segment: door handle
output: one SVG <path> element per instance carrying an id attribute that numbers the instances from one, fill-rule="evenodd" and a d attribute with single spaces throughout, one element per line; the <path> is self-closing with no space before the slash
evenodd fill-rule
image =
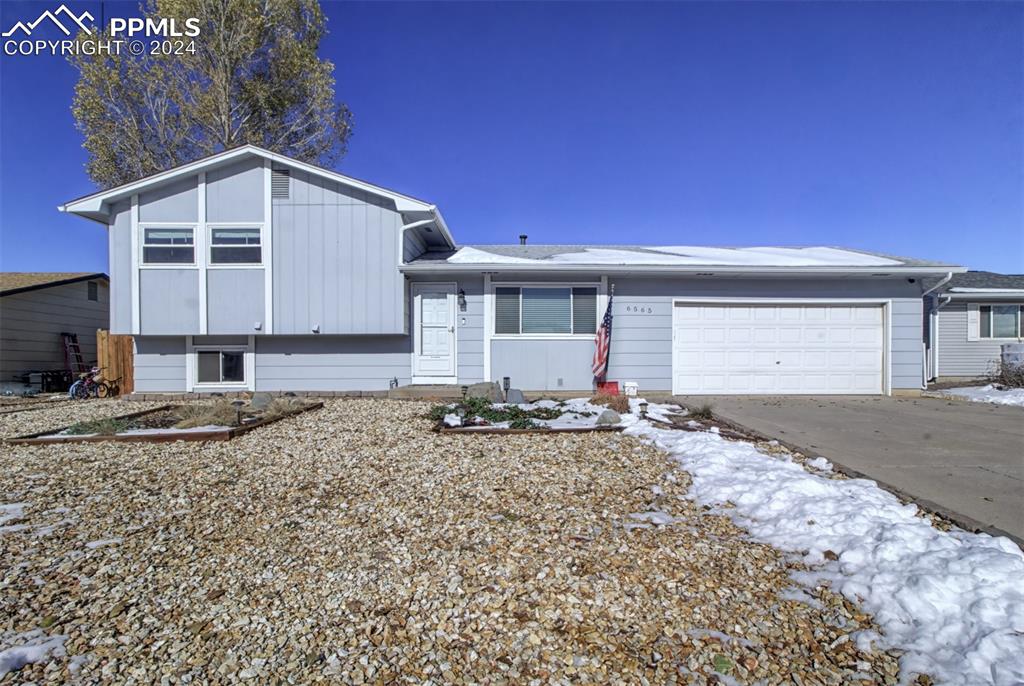
<path id="1" fill-rule="evenodd" d="M 454 325 L 450 325 L 448 328 L 448 329 L 450 333 L 454 333 L 455 329 Z"/>

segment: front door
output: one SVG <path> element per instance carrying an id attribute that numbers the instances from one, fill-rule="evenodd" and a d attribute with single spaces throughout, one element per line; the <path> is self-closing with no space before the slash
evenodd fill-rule
<path id="1" fill-rule="evenodd" d="M 414 307 L 415 345 L 413 357 L 413 383 L 456 383 L 455 338 L 456 297 L 457 288 L 453 283 L 417 283 L 412 286 Z"/>

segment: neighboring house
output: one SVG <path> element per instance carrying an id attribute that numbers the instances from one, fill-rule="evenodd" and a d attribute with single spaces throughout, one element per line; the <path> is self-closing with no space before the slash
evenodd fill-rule
<path id="1" fill-rule="evenodd" d="M 882 393 L 921 389 L 924 375 L 922 280 L 962 271 L 961 267 L 835 248 L 724 248 L 613 246 L 483 246 L 458 248 L 438 208 L 433 204 L 251 146 L 244 146 L 70 202 L 61 209 L 109 226 L 112 333 L 135 335 L 135 392 L 385 390 L 396 384 L 467 384 L 510 377 L 512 385 L 527 390 L 590 391 L 594 332 L 614 288 L 614 323 L 608 379 L 637 382 L 642 390 L 687 393 Z"/>
<path id="2" fill-rule="evenodd" d="M 925 298 L 926 338 L 929 351 L 929 380 L 973 379 L 985 376 L 996 369 L 1003 344 L 1024 342 L 1024 275 L 1006 275 L 981 271 L 953 274 L 949 281 L 940 284 Z"/>
<path id="3" fill-rule="evenodd" d="M 0 274 L 0 389 L 21 389 L 20 378 L 27 372 L 57 371 L 66 369 L 65 351 L 61 333 L 76 333 L 86 365 L 96 361 L 96 330 L 109 327 L 109 283 L 107 275 L 102 273 L 37 273 L 9 272 Z"/>

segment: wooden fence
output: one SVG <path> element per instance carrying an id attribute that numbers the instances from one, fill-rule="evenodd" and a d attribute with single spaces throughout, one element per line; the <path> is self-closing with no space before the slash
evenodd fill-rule
<path id="1" fill-rule="evenodd" d="M 97 334 L 97 365 L 102 371 L 103 379 L 112 381 L 120 379 L 117 383 L 121 394 L 125 395 L 134 392 L 133 338 L 129 335 L 111 335 L 108 330 L 98 329 Z"/>

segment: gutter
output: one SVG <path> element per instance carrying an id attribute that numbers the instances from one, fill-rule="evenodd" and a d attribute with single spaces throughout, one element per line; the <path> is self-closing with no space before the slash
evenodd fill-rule
<path id="1" fill-rule="evenodd" d="M 927 354 L 928 348 L 922 342 L 922 390 L 926 390 L 928 382 L 937 378 L 937 360 L 938 350 L 937 346 L 938 322 L 937 312 L 943 306 L 948 303 L 948 299 L 942 306 L 938 305 L 938 297 L 930 295 L 951 281 L 954 272 L 949 271 L 946 276 L 933 286 L 922 293 L 922 298 L 931 297 L 932 307 L 929 313 L 929 340 L 933 354 L 930 366 Z"/>

